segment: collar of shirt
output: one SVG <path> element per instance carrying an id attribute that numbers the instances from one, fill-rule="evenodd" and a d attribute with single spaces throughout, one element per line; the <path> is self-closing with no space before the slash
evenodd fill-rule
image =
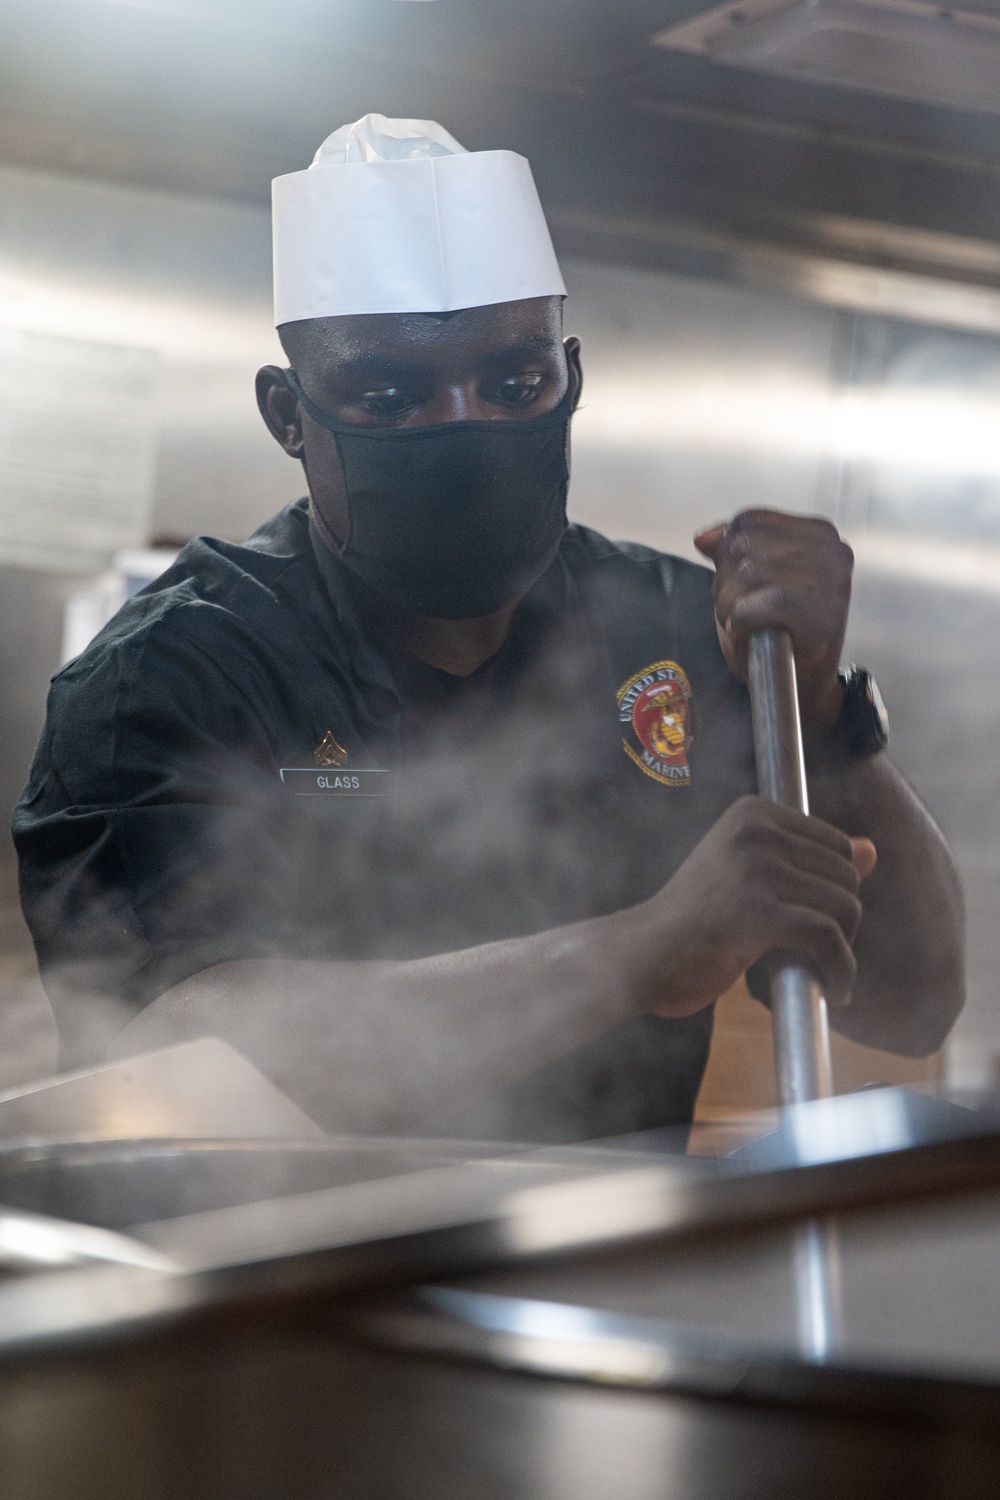
<path id="1" fill-rule="evenodd" d="M 309 539 L 312 553 L 344 639 L 350 665 L 359 680 L 382 693 L 390 694 L 395 711 L 442 709 L 473 692 L 485 691 L 501 699 L 515 684 L 546 642 L 579 602 L 577 588 L 561 552 L 520 603 L 506 640 L 496 655 L 465 680 L 422 663 L 392 644 L 379 628 L 379 600 L 368 597 L 323 540 L 309 504 Z"/>

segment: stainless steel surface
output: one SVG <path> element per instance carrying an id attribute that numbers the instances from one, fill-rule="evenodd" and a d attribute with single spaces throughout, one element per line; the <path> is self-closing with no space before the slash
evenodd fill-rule
<path id="1" fill-rule="evenodd" d="M 158 1283 L 144 1278 L 136 1306 L 136 1281 L 53 1277 L 0 1291 L 0 1362 L 41 1342 L 91 1340 L 111 1334 L 140 1337 L 148 1321 L 274 1296 L 304 1297 L 321 1288 L 325 1295 L 490 1267 L 508 1267 L 649 1241 L 663 1247 L 699 1236 L 704 1242 L 863 1205 L 969 1192 L 1000 1184 L 1000 1121 L 955 1108 L 944 1122 L 911 1115 L 905 1090 L 878 1090 L 789 1110 L 794 1130 L 761 1159 L 718 1163 L 576 1148 L 553 1152 L 498 1148 L 449 1157 L 430 1142 L 230 1143 L 124 1143 L 117 1158 L 110 1142 L 61 1150 L 51 1146 L 0 1153 L 0 1195 L 30 1209 L 72 1208 L 75 1219 L 86 1220 L 88 1190 L 92 1199 L 91 1222 L 121 1228 L 180 1263 L 185 1273 Z M 138 1206 L 152 1202 L 161 1218 L 143 1225 L 131 1218 Z M 177 1215 L 180 1207 L 199 1203 L 204 1211 Z M 72 1308 L 67 1322 L 55 1308 Z M 268 1189 L 267 1201 L 248 1201 Z"/>
<path id="2" fill-rule="evenodd" d="M 698 1233 L 711 1235 L 811 1215 L 826 1216 L 840 1207 L 960 1190 L 968 1184 L 1000 1180 L 1000 1122 L 959 1109 L 926 1113 L 913 1109 L 908 1091 L 888 1089 L 800 1106 L 788 1111 L 788 1130 L 754 1156 L 719 1163 L 579 1148 L 495 1153 L 382 1180 L 203 1213 L 134 1228 L 136 1233 L 193 1269 L 245 1267 L 249 1276 L 312 1281 L 319 1276 L 338 1286 L 419 1277 L 430 1267 L 515 1262 L 652 1238 L 662 1241 Z"/>
<path id="3" fill-rule="evenodd" d="M 45 1079 L 0 1095 L 0 1140 L 29 1136 L 62 1138 L 81 1135 L 93 1139 L 133 1139 L 141 1137 L 256 1137 L 323 1138 L 322 1129 L 237 1051 L 219 1039 L 206 1037 L 100 1067 Z"/>
<path id="4" fill-rule="evenodd" d="M 24 1211 L 49 1214 L 110 1229 L 125 1229 L 143 1221 L 159 1221 L 378 1180 L 496 1156 L 498 1148 L 450 1142 L 364 1138 L 203 1140 L 178 1138 L 129 1140 L 25 1141 L 0 1145 L 0 1203 Z M 517 1158 L 519 1147 L 509 1147 L 507 1158 Z"/>
<path id="5" fill-rule="evenodd" d="M 752 0 L 726 0 L 656 36 L 655 45 L 707 56 L 726 66 L 833 87 L 854 89 L 948 108 L 1000 113 L 1000 20 L 978 11 L 960 10 L 945 12 L 923 0 L 912 0 L 903 8 L 887 0 Z"/>
<path id="6" fill-rule="evenodd" d="M 947 1411 L 913 1391 L 909 1404 L 887 1400 L 878 1418 L 869 1413 L 780 1403 L 746 1363 L 728 1368 L 708 1399 L 649 1389 L 523 1373 L 516 1357 L 509 1368 L 363 1346 L 316 1309 L 311 1319 L 282 1317 L 276 1308 L 267 1322 L 233 1321 L 198 1339 L 155 1338 L 146 1346 L 5 1370 L 0 1378 L 5 1500 L 96 1500 L 119 1495 L 135 1500 L 458 1500 L 845 1500 L 992 1500 L 1000 1487 L 995 1405 L 970 1390 Z M 613 1337 L 594 1342 L 594 1360 L 611 1354 Z M 676 1343 L 659 1356 L 677 1367 Z M 527 1344 L 516 1332 L 510 1340 L 522 1358 Z"/>
<path id="7" fill-rule="evenodd" d="M 172 1168 L 184 1178 L 202 1152 L 213 1170 L 187 1187 L 235 1206 L 147 1227 L 149 1239 L 194 1251 L 189 1270 L 172 1275 L 121 1267 L 33 1276 L 0 1284 L 0 1453 L 5 1500 L 90 1500 L 117 1493 L 135 1500 L 299 1500 L 467 1500 L 802 1500 L 991 1500 L 1000 1485 L 1000 1330 L 992 1314 L 1000 1257 L 1000 1115 L 953 1108 L 939 1113 L 903 1090 L 880 1090 L 793 1108 L 757 1162 L 689 1163 L 595 1150 L 479 1149 L 478 1158 L 440 1162 L 442 1143 L 373 1141 L 53 1144 L 0 1150 L 0 1190 L 71 1191 L 121 1215 L 143 1195 L 128 1179 L 153 1175 L 160 1204 Z M 852 1205 L 860 1212 L 844 1220 L 849 1345 L 826 1360 L 801 1357 L 790 1253 L 798 1215 L 819 1218 Z M 240 1207 L 239 1198 L 281 1178 L 294 1189 L 324 1171 L 341 1185 Z M 387 1283 L 437 1275 L 461 1279 L 429 1291 L 387 1294 Z M 927 1339 L 955 1322 L 953 1340 L 936 1360 Z M 969 1286 L 990 1305 L 952 1318 Z M 972 1324 L 979 1362 L 953 1358 Z M 924 1324 L 903 1348 L 911 1312 Z M 226 1176 L 225 1159 L 251 1165 Z"/>
<path id="8" fill-rule="evenodd" d="M 467 1277 L 451 1284 L 420 1288 L 338 1314 L 339 1325 L 369 1345 L 538 1377 L 701 1398 L 696 1410 L 720 1413 L 719 1403 L 751 1403 L 742 1456 L 749 1479 L 713 1469 L 712 1454 L 699 1451 L 698 1474 L 677 1483 L 677 1494 L 719 1495 L 990 1496 L 997 1488 L 1000 1457 L 1000 1320 L 995 1293 L 1000 1267 L 1000 1194 L 995 1189 L 954 1199 L 840 1215 L 843 1321 L 836 1346 L 803 1353 L 801 1281 L 795 1257 L 805 1241 L 797 1224 L 766 1232 L 646 1243 Z M 858 1473 L 827 1471 L 824 1439 L 813 1423 L 817 1414 L 865 1424 L 877 1461 L 853 1428 L 849 1440 Z M 901 1466 L 894 1477 L 881 1465 L 899 1438 L 923 1472 Z M 837 1107 L 841 1100 L 808 1106 L 821 1155 L 829 1148 L 816 1112 Z M 778 1410 L 786 1416 L 783 1428 L 771 1425 Z M 829 1266 L 827 1247 L 821 1246 L 820 1263 Z"/>
<path id="9" fill-rule="evenodd" d="M 786 630 L 771 629 L 755 632 L 749 642 L 748 664 L 758 785 L 761 795 L 781 805 L 808 813 L 809 805 L 792 639 Z M 825 1002 L 814 975 L 801 964 L 783 963 L 770 981 L 775 1055 L 780 1103 L 788 1106 L 831 1095 L 832 1075 Z"/>
<path id="10" fill-rule="evenodd" d="M 0 12 L 5 91 L 0 100 L 0 141 L 5 159 L 31 168 L 168 189 L 205 200 L 222 197 L 264 204 L 272 176 L 307 162 L 332 117 L 355 118 L 377 97 L 396 98 L 423 117 L 443 118 L 470 149 L 502 143 L 533 158 L 548 209 L 603 215 L 610 225 L 641 212 L 653 231 L 675 222 L 814 253 L 825 247 L 824 219 L 836 214 L 890 234 L 894 228 L 931 241 L 930 246 L 896 244 L 880 256 L 829 237 L 830 260 L 862 261 L 971 282 L 987 280 L 960 252 L 965 239 L 986 257 L 996 241 L 992 195 L 1000 146 L 998 122 L 983 113 L 927 108 L 878 98 L 878 91 L 834 90 L 707 65 L 649 46 L 659 32 L 708 8 L 645 4 L 610 11 L 600 4 L 577 8 L 571 28 L 560 9 L 519 8 L 507 27 L 484 0 L 466 4 L 445 29 L 437 5 L 386 6 L 299 0 L 291 36 L 261 1 L 102 7 L 92 14 L 56 0 L 39 0 L 27 15 Z M 709 274 L 724 272 L 709 260 L 694 265 Z M 97 96 L 104 106 L 96 118 L 88 109 Z M 934 240 L 956 240 L 951 255 Z"/>
<path id="11" fill-rule="evenodd" d="M 909 1348 L 903 1353 L 891 1348 L 892 1329 L 881 1319 L 882 1348 L 875 1338 L 830 1360 L 803 1360 L 797 1348 L 794 1305 L 787 1282 L 766 1281 L 747 1253 L 741 1268 L 748 1278 L 740 1296 L 735 1272 L 727 1280 L 712 1259 L 702 1262 L 697 1285 L 693 1267 L 640 1266 L 637 1286 L 605 1266 L 604 1284 L 598 1288 L 594 1265 L 567 1267 L 548 1275 L 477 1279 L 473 1284 L 421 1286 L 337 1310 L 335 1324 L 373 1346 L 448 1356 L 514 1370 L 589 1382 L 799 1407 L 811 1406 L 877 1418 L 908 1415 L 968 1428 L 995 1426 L 1000 1418 L 1000 1378 L 995 1331 L 991 1365 L 981 1359 L 942 1358 Z M 774 1326 L 745 1315 L 749 1296 L 763 1300 Z M 787 1239 L 777 1248 L 773 1265 L 787 1266 Z M 727 1324 L 723 1313 L 743 1309 Z M 618 1268 L 633 1273 L 633 1263 Z"/>
<path id="12" fill-rule="evenodd" d="M 1000 1094 L 974 1092 L 954 1101 L 906 1088 L 865 1088 L 856 1093 L 813 1102 L 780 1111 L 777 1128 L 737 1148 L 726 1160 L 759 1171 L 871 1157 L 884 1152 L 899 1152 L 930 1143 L 976 1137 L 1000 1127 Z"/>
<path id="13" fill-rule="evenodd" d="M 996 266 L 996 246 L 947 234 L 933 235 L 906 227 L 848 219 L 833 214 L 816 216 L 800 225 L 814 240 L 806 252 L 765 236 L 749 236 L 721 225 L 705 226 L 688 219 L 658 219 L 636 212 L 612 216 L 597 208 L 556 210 L 547 215 L 559 255 L 593 256 L 595 260 L 612 261 L 732 283 L 749 291 L 785 296 L 790 307 L 798 299 L 860 313 L 993 335 L 1000 333 L 1000 295 L 994 286 L 965 280 L 972 263 L 987 272 Z M 663 101 L 656 111 L 663 116 L 684 115 L 689 107 Z M 848 248 L 860 253 L 858 259 L 841 258 Z M 882 254 L 880 265 L 868 258 Z"/>
<path id="14" fill-rule="evenodd" d="M 99 1263 L 112 1264 L 169 1272 L 179 1269 L 169 1258 L 130 1238 L 110 1231 L 43 1215 L 0 1209 L 0 1273 L 27 1273 Z"/>
<path id="15" fill-rule="evenodd" d="M 611 1152 L 583 1152 L 575 1177 L 566 1178 L 572 1151 L 556 1163 L 522 1152 L 289 1199 L 263 1215 L 277 1262 L 167 1276 L 121 1268 L 38 1276 L 0 1286 L 0 1423 L 5 1500 L 88 1500 L 119 1493 L 133 1500 L 299 1500 L 467 1500 L 803 1500 L 991 1500 L 1000 1485 L 1000 1324 L 993 1312 L 1000 1265 L 1000 1121 L 959 1109 L 937 1118 L 894 1089 L 789 1109 L 791 1131 L 771 1146 L 772 1170 L 687 1171 L 680 1162 L 608 1171 Z M 844 1220 L 849 1346 L 825 1361 L 800 1355 L 787 1216 L 851 1203 L 870 1208 Z M 448 1266 L 460 1282 L 363 1302 L 343 1294 L 363 1284 Z M 381 1224 L 382 1244 L 396 1233 L 396 1260 L 357 1233 Z M 394 1143 L 411 1165 L 432 1143 Z M 346 1243 L 353 1229 L 359 1254 L 349 1275 Z M 288 1150 L 277 1142 L 248 1144 L 253 1153 Z M 302 1143 L 305 1153 L 333 1152 L 335 1143 Z M 251 1205 L 229 1221 L 253 1229 Z M 883 1199 L 928 1200 L 887 1211 Z"/>
<path id="16" fill-rule="evenodd" d="M 907 1381 L 917 1378 L 944 1389 L 952 1384 L 992 1389 L 1000 1417 L 1000 1319 L 995 1292 L 1000 1266 L 1000 1194 L 995 1189 L 942 1202 L 870 1209 L 840 1216 L 843 1326 L 838 1347 L 823 1357 L 802 1354 L 793 1249 L 797 1238 L 794 1226 L 697 1242 L 637 1246 L 613 1255 L 595 1254 L 466 1277 L 453 1284 L 458 1290 L 536 1304 L 573 1306 L 596 1313 L 647 1320 L 647 1335 L 681 1336 L 691 1350 L 703 1339 L 722 1379 L 720 1360 L 787 1366 L 786 1391 L 823 1388 L 818 1372 L 827 1368 L 834 1377 L 871 1375 L 894 1379 L 904 1399 Z M 852 1397 L 860 1405 L 867 1397 L 861 1383 Z M 507 1306 L 504 1316 L 512 1320 L 516 1310 Z M 669 1369 L 655 1378 L 669 1380 Z"/>

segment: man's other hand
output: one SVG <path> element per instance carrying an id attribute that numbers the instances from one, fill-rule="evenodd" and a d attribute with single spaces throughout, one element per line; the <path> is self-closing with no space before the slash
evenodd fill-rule
<path id="1" fill-rule="evenodd" d="M 804 960 L 820 976 L 826 997 L 835 1008 L 849 1004 L 857 970 L 852 945 L 861 918 L 860 883 L 875 868 L 876 850 L 868 838 L 852 839 L 828 823 L 756 797 L 743 797 L 731 805 L 658 895 L 633 910 L 629 947 L 637 968 L 635 977 L 645 1008 L 667 1017 L 691 1014 L 720 996 L 756 961 L 776 948 L 790 952 Z"/>
<path id="2" fill-rule="evenodd" d="M 794 645 L 804 732 L 806 739 L 820 738 L 837 722 L 842 696 L 838 675 L 850 601 L 853 554 L 831 523 L 821 517 L 793 515 L 765 510 L 747 510 L 726 523 L 715 524 L 694 536 L 695 545 L 716 567 L 714 598 L 720 643 L 730 667 L 745 682 L 747 677 L 747 641 L 752 632 L 766 626 L 783 626 L 790 632 Z"/>

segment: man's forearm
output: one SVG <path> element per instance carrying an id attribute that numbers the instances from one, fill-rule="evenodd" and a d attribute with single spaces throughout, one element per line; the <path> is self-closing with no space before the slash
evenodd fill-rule
<path id="1" fill-rule="evenodd" d="M 910 1055 L 926 1055 L 942 1044 L 964 1001 L 964 909 L 959 879 L 943 837 L 914 793 L 884 754 L 837 771 L 811 772 L 810 783 L 812 811 L 852 836 L 870 838 L 877 848 L 878 866 L 862 887 L 863 918 L 854 944 L 859 972 L 851 1006 L 830 1013 L 833 1026 L 854 1041 Z"/>
<path id="2" fill-rule="evenodd" d="M 637 1013 L 626 965 L 628 912 L 534 935 L 411 962 L 392 963 L 289 960 L 245 960 L 218 965 L 198 973 L 157 998 L 121 1035 L 113 1051 L 123 1056 L 206 1034 L 222 1037 L 248 1057 L 328 1130 L 361 1133 L 418 1133 Z"/>
<path id="3" fill-rule="evenodd" d="M 857 919 L 849 845 L 832 829 L 755 798 L 741 798 L 727 810 L 663 889 L 639 906 L 563 928 L 410 963 L 248 960 L 208 968 L 159 997 L 123 1032 L 114 1050 L 119 1056 L 206 1034 L 220 1035 L 256 1063 L 326 1128 L 347 1132 L 390 1133 L 426 1130 L 632 1016 L 649 1011 L 667 1017 L 689 1016 L 715 1000 L 762 954 L 776 948 L 804 953 L 826 977 L 831 994 L 847 994 L 854 968 L 848 943 Z M 961 1004 L 962 903 L 950 856 L 931 820 L 891 766 L 881 761 L 813 780 L 815 812 L 847 833 L 871 837 L 879 850 L 879 866 L 864 887 L 864 914 L 856 946 L 861 969 L 850 1008 L 833 1014 L 839 1030 L 874 1045 L 919 1055 L 938 1046 Z"/>

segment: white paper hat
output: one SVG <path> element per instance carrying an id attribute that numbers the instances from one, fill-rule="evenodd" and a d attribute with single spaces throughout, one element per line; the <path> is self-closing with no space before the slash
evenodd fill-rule
<path id="1" fill-rule="evenodd" d="M 320 147 L 309 169 L 277 178 L 272 183 L 275 323 L 359 313 L 440 312 L 546 295 L 565 295 L 565 289 L 527 159 L 507 150 L 467 152 L 435 122 L 391 119 L 373 113 L 333 133 Z"/>

